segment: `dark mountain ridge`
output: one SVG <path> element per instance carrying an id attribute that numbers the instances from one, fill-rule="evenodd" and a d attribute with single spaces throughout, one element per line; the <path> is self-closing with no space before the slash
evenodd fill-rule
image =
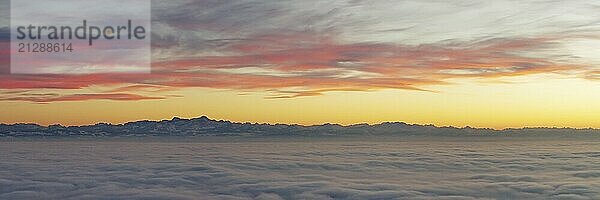
<path id="1" fill-rule="evenodd" d="M 249 136 L 327 136 L 350 135 L 388 135 L 411 136 L 493 136 L 516 135 L 570 135 L 575 134 L 600 136 L 600 129 L 546 128 L 530 128 L 497 130 L 480 128 L 437 127 L 432 125 L 423 125 L 409 124 L 402 122 L 386 122 L 374 125 L 364 124 L 345 125 L 333 124 L 328 124 L 306 126 L 302 125 L 245 123 L 233 122 L 222 120 L 214 120 L 202 115 L 202 117 L 189 119 L 174 118 L 170 120 L 154 121 L 145 120 L 113 125 L 114 124 L 101 123 L 93 125 L 77 126 L 67 126 L 57 125 L 43 126 L 35 124 L 14 124 L 10 125 L 0 124 L 0 137 L 37 137 L 41 136 L 48 137 L 71 136 L 111 137 L 126 136 Z"/>

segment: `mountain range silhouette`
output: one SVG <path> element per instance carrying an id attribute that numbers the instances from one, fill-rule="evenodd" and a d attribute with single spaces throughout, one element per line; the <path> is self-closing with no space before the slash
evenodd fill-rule
<path id="1" fill-rule="evenodd" d="M 170 120 L 154 121 L 145 120 L 113 125 L 114 124 L 100 123 L 94 125 L 76 126 L 67 126 L 57 125 L 43 126 L 35 124 L 0 124 L 0 137 L 54 137 L 81 136 L 104 137 L 133 136 L 334 136 L 367 135 L 417 136 L 490 136 L 541 135 L 545 136 L 552 135 L 587 135 L 600 136 L 600 129 L 548 128 L 528 128 L 496 130 L 487 128 L 476 128 L 466 127 L 462 128 L 452 127 L 440 127 L 429 125 L 408 124 L 403 122 L 386 122 L 372 125 L 366 124 L 342 125 L 325 123 L 327 124 L 304 126 L 306 125 L 244 123 L 221 120 L 215 120 L 203 116 L 198 118 L 184 119 L 176 117 Z"/>

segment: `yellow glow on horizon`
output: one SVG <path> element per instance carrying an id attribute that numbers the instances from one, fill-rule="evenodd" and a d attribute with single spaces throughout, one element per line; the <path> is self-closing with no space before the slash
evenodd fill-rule
<path id="1" fill-rule="evenodd" d="M 496 128 L 538 127 L 543 126 L 551 127 L 600 128 L 600 83 L 582 79 L 566 79 L 559 76 L 540 75 L 506 79 L 515 82 L 510 84 L 486 83 L 474 79 L 467 81 L 457 79 L 455 84 L 428 88 L 439 92 L 429 92 L 398 90 L 385 90 L 369 92 L 330 92 L 321 96 L 286 99 L 265 99 L 265 93 L 257 92 L 240 95 L 240 91 L 207 89 L 186 89 L 180 92 L 184 97 L 161 100 L 131 101 L 113 101 L 99 100 L 75 102 L 59 102 L 47 104 L 40 104 L 21 102 L 0 102 L 0 109 L 6 114 L 0 115 L 0 121 L 4 123 L 15 123 L 28 122 L 46 125 L 59 123 L 69 125 L 94 124 L 100 122 L 118 123 L 147 119 L 152 120 L 169 119 L 175 116 L 190 118 L 206 115 L 214 119 L 222 119 L 240 122 L 279 123 L 312 125 L 310 124 L 337 123 L 343 124 L 368 123 L 372 124 L 390 121 L 398 121 L 420 124 L 434 124 L 440 126 L 466 126 Z"/>

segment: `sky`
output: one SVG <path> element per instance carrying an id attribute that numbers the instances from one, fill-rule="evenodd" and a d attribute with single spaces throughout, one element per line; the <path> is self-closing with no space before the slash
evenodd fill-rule
<path id="1" fill-rule="evenodd" d="M 154 120 L 169 119 L 175 116 L 190 118 L 206 115 L 212 118 L 248 122 L 307 124 L 335 123 L 346 124 L 396 121 L 443 126 L 466 126 L 491 128 L 550 127 L 600 128 L 600 25 L 600 2 L 596 1 L 383 1 L 310 1 L 268 1 L 177 0 L 152 2 L 152 74 L 43 74 L 34 75 L 0 74 L 0 122 L 77 125 L 102 122 L 117 123 L 146 119 Z M 0 23 L 0 42 L 7 43 L 8 19 L 4 11 Z M 6 60 L 7 50 L 3 50 L 1 59 Z"/>

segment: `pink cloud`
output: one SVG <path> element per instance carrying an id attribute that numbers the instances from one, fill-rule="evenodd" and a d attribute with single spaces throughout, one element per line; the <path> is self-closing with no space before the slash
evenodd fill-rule
<path id="1" fill-rule="evenodd" d="M 189 58 L 168 60 L 153 63 L 153 74 L 99 74 L 77 75 L 0 75 L 0 89 L 16 90 L 23 89 L 52 89 L 75 90 L 99 85 L 118 87 L 101 94 L 86 94 L 55 97 L 15 98 L 5 98 L 0 100 L 41 102 L 64 101 L 80 101 L 93 99 L 132 100 L 160 99 L 168 97 L 151 97 L 139 96 L 136 92 L 149 90 L 157 92 L 177 90 L 183 88 L 198 87 L 224 89 L 269 91 L 274 94 L 266 98 L 289 98 L 320 95 L 332 91 L 367 91 L 383 89 L 398 89 L 426 91 L 425 86 L 448 84 L 449 78 L 492 78 L 567 71 L 582 68 L 578 65 L 557 63 L 548 58 L 528 56 L 522 53 L 543 49 L 552 45 L 554 38 L 500 39 L 466 43 L 421 45 L 415 46 L 384 43 L 341 43 L 330 37 L 312 33 L 303 32 L 262 35 L 228 44 L 225 49 L 229 54 L 221 56 L 198 56 Z M 264 71 L 248 71 L 249 67 L 260 68 Z M 597 78 L 592 72 L 588 77 Z"/>
<path id="2" fill-rule="evenodd" d="M 154 97 L 123 93 L 102 93 L 100 94 L 84 94 L 62 95 L 55 94 L 39 95 L 32 95 L 12 97 L 8 97 L 0 98 L 0 100 L 5 101 L 26 101 L 40 103 L 60 102 L 67 101 L 74 101 L 97 100 L 108 100 L 129 101 L 146 100 L 150 100 L 165 99 L 165 97 Z"/>

